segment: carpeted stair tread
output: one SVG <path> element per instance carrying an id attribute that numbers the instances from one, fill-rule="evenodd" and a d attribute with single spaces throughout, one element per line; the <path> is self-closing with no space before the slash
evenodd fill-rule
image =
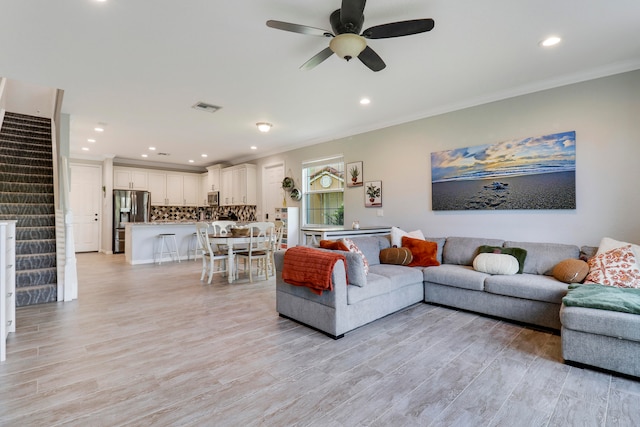
<path id="1" fill-rule="evenodd" d="M 37 215 L 24 215 L 17 217 L 14 215 L 0 215 L 0 220 L 17 220 L 16 225 L 17 229 L 24 229 L 30 227 L 53 227 L 53 231 L 55 234 L 55 214 L 53 213 L 48 215 L 43 214 Z"/>
<path id="2" fill-rule="evenodd" d="M 55 226 L 42 226 L 38 227 L 16 227 L 16 242 L 21 241 L 38 240 L 55 239 Z"/>
<path id="3" fill-rule="evenodd" d="M 32 147 L 25 147 L 24 144 L 17 144 L 11 141 L 6 141 L 0 138 L 0 156 L 7 156 L 27 158 L 36 159 L 47 159 L 52 162 L 52 154 L 51 150 L 43 150 L 29 149 Z"/>
<path id="4" fill-rule="evenodd" d="M 0 181 L 0 192 L 15 193 L 48 193 L 53 194 L 53 183 L 34 183 L 12 182 L 8 182 Z"/>
<path id="5" fill-rule="evenodd" d="M 51 239 L 39 239 L 16 241 L 16 254 L 23 255 L 48 254 L 55 254 L 56 250 L 56 242 L 55 238 Z"/>
<path id="6" fill-rule="evenodd" d="M 55 253 L 45 253 L 43 254 L 23 254 L 25 255 L 16 254 L 16 272 L 28 270 L 34 270 L 48 268 L 55 268 L 57 259 Z"/>
<path id="7" fill-rule="evenodd" d="M 0 192 L 0 204 L 16 203 L 25 204 L 54 204 L 54 195 L 45 193 L 29 193 L 7 192 Z"/>
<path id="8" fill-rule="evenodd" d="M 4 204 L 0 205 L 0 215 L 9 216 L 14 215 L 12 216 L 27 215 L 42 214 L 46 215 L 55 214 L 55 210 L 53 205 L 45 205 L 37 204 L 29 205 L 18 203 L 12 203 L 10 204 Z"/>
<path id="9" fill-rule="evenodd" d="M 27 183 L 40 183 L 53 184 L 53 176 L 35 173 L 29 174 L 24 174 L 10 173 L 0 170 L 0 181 L 6 182 Z"/>
<path id="10" fill-rule="evenodd" d="M 55 302 L 57 301 L 57 284 L 45 284 L 23 289 L 16 289 L 16 306 L 18 307 Z"/>
<path id="11" fill-rule="evenodd" d="M 41 268 L 37 269 L 33 269 L 28 271 L 16 271 L 16 290 L 37 286 L 44 284 L 57 283 L 57 268 Z"/>

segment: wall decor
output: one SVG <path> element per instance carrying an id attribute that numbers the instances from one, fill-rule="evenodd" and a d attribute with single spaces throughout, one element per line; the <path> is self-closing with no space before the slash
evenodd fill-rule
<path id="1" fill-rule="evenodd" d="M 365 203 L 365 207 L 382 207 L 382 185 L 381 181 L 370 181 L 365 183 L 364 182 Z"/>
<path id="2" fill-rule="evenodd" d="M 363 186 L 363 161 L 347 163 L 347 170 L 349 174 L 349 178 L 347 181 L 347 187 L 356 187 Z"/>
<path id="3" fill-rule="evenodd" d="M 576 131 L 569 131 L 554 134 L 518 139 L 492 144 L 481 145 L 431 153 L 432 207 L 433 211 L 454 210 L 504 210 L 527 209 L 576 209 L 576 185 L 575 181 L 576 153 Z"/>

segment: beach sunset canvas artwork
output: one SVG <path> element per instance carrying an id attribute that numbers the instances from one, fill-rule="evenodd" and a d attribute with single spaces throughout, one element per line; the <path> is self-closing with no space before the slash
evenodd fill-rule
<path id="1" fill-rule="evenodd" d="M 524 209 L 576 209 L 575 173 L 576 163 L 576 138 L 575 131 L 547 135 L 431 153 L 432 207 L 433 211 L 452 210 L 501 210 Z"/>

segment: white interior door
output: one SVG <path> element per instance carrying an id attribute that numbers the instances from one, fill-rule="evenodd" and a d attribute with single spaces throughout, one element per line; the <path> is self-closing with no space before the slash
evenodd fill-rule
<path id="1" fill-rule="evenodd" d="M 284 178 L 284 164 L 280 163 L 263 167 L 262 187 L 263 203 L 263 221 L 273 221 L 275 218 L 275 207 L 282 207 L 283 196 L 282 181 Z"/>
<path id="2" fill-rule="evenodd" d="M 101 215 L 102 179 L 102 173 L 101 166 L 75 164 L 70 166 L 71 171 L 70 188 L 70 203 L 73 216 L 73 220 L 74 240 L 76 252 L 90 252 L 99 250 Z"/>

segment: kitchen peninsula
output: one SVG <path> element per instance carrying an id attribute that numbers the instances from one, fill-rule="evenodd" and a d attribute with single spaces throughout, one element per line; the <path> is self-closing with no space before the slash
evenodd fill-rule
<path id="1" fill-rule="evenodd" d="M 148 223 L 125 223 L 125 258 L 128 263 L 133 265 L 138 264 L 146 264 L 155 262 L 155 253 L 158 248 L 159 241 L 158 235 L 162 233 L 175 233 L 178 248 L 178 252 L 181 260 L 188 260 L 188 252 L 190 243 L 195 248 L 195 238 L 194 234 L 196 230 L 195 222 L 150 222 Z M 165 254 L 162 261 L 171 261 L 170 256 Z"/>

